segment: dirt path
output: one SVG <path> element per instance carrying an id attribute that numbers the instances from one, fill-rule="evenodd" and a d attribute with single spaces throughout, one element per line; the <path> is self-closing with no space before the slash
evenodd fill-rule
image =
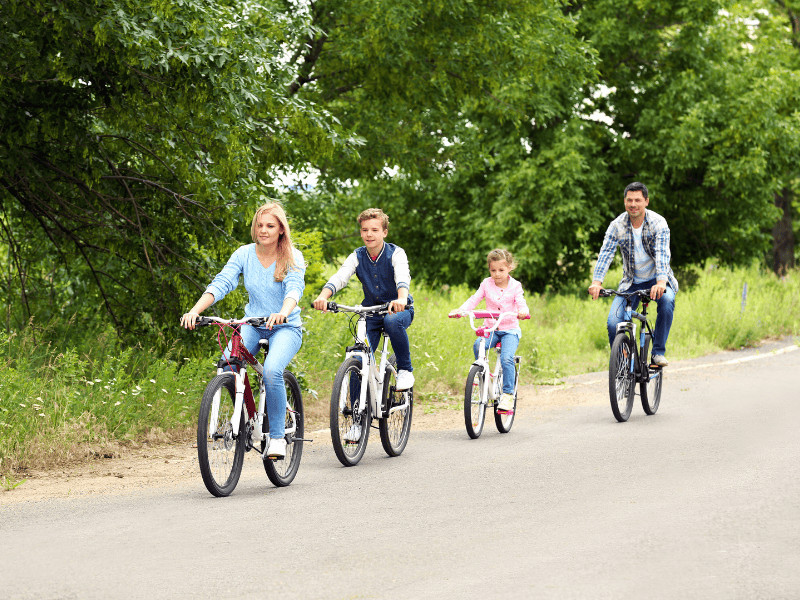
<path id="1" fill-rule="evenodd" d="M 0 506 L 20 502 L 39 501 L 52 498 L 76 497 L 101 494 L 106 495 L 120 494 L 136 490 L 178 486 L 199 478 L 196 443 L 190 434 L 185 439 L 169 444 L 126 449 L 113 458 L 100 458 L 67 467 L 49 471 L 30 471 L 22 483 L 12 490 L 0 492 Z M 593 399 L 578 391 L 579 383 L 557 386 L 523 386 L 520 391 L 518 410 L 519 418 L 528 418 L 537 411 L 547 410 L 557 406 L 567 406 L 590 401 L 606 401 L 602 396 Z M 416 405 L 412 430 L 464 429 L 462 404 L 450 405 L 443 403 Z M 312 436 L 315 446 L 330 443 L 328 429 L 317 429 Z"/>

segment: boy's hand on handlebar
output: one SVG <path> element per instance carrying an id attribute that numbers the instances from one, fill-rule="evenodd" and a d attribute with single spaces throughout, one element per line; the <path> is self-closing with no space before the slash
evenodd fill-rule
<path id="1" fill-rule="evenodd" d="M 389 312 L 392 313 L 403 312 L 406 308 L 406 304 L 407 300 L 403 299 L 395 299 L 390 302 L 389 308 Z"/>
<path id="2" fill-rule="evenodd" d="M 272 313 L 268 318 L 265 323 L 265 327 L 270 330 L 272 329 L 274 325 L 281 324 L 286 322 L 286 316 L 280 312 L 278 313 Z"/>
<path id="3" fill-rule="evenodd" d="M 313 308 L 320 311 L 327 312 L 327 306 L 329 298 L 324 296 L 321 293 L 312 303 Z"/>
<path id="4" fill-rule="evenodd" d="M 190 330 L 194 330 L 196 326 L 197 320 L 199 319 L 199 315 L 196 313 L 184 313 L 180 320 L 181 325 L 185 328 Z"/>

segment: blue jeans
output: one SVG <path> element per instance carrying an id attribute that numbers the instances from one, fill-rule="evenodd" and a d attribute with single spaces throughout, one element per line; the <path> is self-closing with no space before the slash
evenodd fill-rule
<path id="1" fill-rule="evenodd" d="M 390 341 L 396 358 L 398 370 L 413 371 L 410 354 L 410 346 L 406 330 L 412 323 L 414 316 L 413 306 L 404 311 L 396 313 L 392 313 L 379 317 L 369 317 L 366 322 L 367 336 L 373 354 L 378 351 L 381 330 L 385 331 Z"/>
<path id="2" fill-rule="evenodd" d="M 675 300 L 675 293 L 668 284 L 665 291 L 657 303 L 657 317 L 655 322 L 652 354 L 666 355 L 666 345 L 673 319 Z M 615 337 L 617 324 L 624 320 L 625 303 L 627 299 L 617 296 L 614 300 L 610 309 L 607 322 L 609 344 L 612 344 Z M 630 292 L 649 289 L 656 284 L 656 278 L 648 281 L 632 284 L 626 291 Z M 633 311 L 638 307 L 639 299 L 635 298 L 632 303 Z"/>
<path id="3" fill-rule="evenodd" d="M 514 356 L 518 347 L 520 339 L 516 332 L 495 330 L 492 334 L 490 338 L 478 338 L 473 345 L 473 350 L 476 360 L 479 353 L 479 346 L 482 342 L 487 350 L 501 341 L 500 359 L 503 376 L 503 393 L 513 394 L 515 386 L 515 375 Z"/>
<path id="4" fill-rule="evenodd" d="M 299 327 L 283 325 L 274 327 L 271 331 L 263 327 L 256 328 L 246 324 L 241 326 L 241 336 L 243 345 L 254 357 L 259 349 L 258 343 L 261 338 L 270 340 L 269 351 L 264 360 L 264 380 L 266 395 L 266 410 L 268 418 L 270 438 L 282 438 L 285 434 L 285 425 L 287 398 L 283 376 L 283 372 L 302 345 L 302 333 Z M 230 354 L 230 343 L 223 356 L 226 360 Z M 256 403 L 258 403 L 257 390 L 253 390 Z M 224 369 L 229 370 L 230 366 Z"/>

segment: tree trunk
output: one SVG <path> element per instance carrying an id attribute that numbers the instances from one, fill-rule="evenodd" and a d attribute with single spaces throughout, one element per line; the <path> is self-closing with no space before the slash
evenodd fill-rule
<path id="1" fill-rule="evenodd" d="M 781 192 L 775 194 L 774 203 L 782 212 L 782 217 L 773 227 L 773 270 L 779 275 L 783 275 L 795 265 L 794 255 L 795 243 L 792 221 L 792 207 L 793 193 L 785 187 Z"/>

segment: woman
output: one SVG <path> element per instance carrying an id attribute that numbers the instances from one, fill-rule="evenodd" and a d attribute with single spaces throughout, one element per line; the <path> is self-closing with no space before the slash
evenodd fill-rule
<path id="1" fill-rule="evenodd" d="M 301 252 L 293 247 L 286 215 L 279 203 L 267 203 L 257 209 L 252 221 L 251 236 L 254 242 L 237 249 L 191 310 L 182 316 L 181 323 L 186 329 L 194 329 L 199 314 L 236 288 L 241 274 L 250 299 L 245 308 L 245 317 L 268 317 L 264 327 L 241 326 L 241 337 L 246 348 L 253 356 L 257 352 L 259 339 L 270 339 L 269 350 L 264 362 L 264 378 L 270 438 L 264 458 L 279 459 L 285 456 L 286 442 L 284 436 L 286 404 L 286 392 L 283 379 L 283 371 L 302 345 L 302 335 L 299 302 L 304 290 L 305 263 Z M 230 345 L 225 354 L 226 359 L 230 351 Z"/>

